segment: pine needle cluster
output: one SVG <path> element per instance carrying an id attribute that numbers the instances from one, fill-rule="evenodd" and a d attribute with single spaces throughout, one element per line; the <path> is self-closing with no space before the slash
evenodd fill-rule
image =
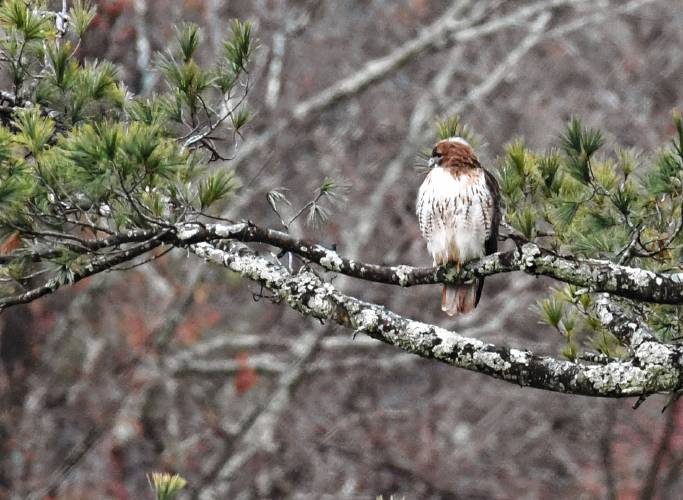
<path id="1" fill-rule="evenodd" d="M 230 196 L 239 186 L 233 173 L 226 165 L 229 155 L 252 116 L 243 104 L 249 85 L 248 63 L 255 47 L 250 24 L 234 21 L 221 58 L 211 67 L 204 67 L 196 58 L 203 39 L 198 26 L 186 23 L 177 30 L 175 45 L 158 57 L 158 70 L 163 77 L 164 91 L 147 98 L 133 96 L 121 81 L 116 67 L 108 61 L 83 60 L 79 51 L 81 39 L 95 15 L 95 8 L 85 0 L 74 1 L 68 13 L 50 12 L 48 1 L 4 0 L 0 4 L 0 28 L 5 35 L 0 41 L 0 64 L 12 87 L 0 95 L 0 238 L 5 255 L 0 273 L 4 294 L 18 292 L 36 276 L 62 276 L 68 281 L 70 274 L 93 261 L 88 240 L 139 230 L 151 230 L 202 219 L 216 204 Z M 102 254 L 113 255 L 127 248 L 115 246 L 98 250 Z"/>

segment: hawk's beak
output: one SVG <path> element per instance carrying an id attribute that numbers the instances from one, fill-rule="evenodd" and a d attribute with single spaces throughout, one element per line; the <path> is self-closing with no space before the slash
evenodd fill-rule
<path id="1" fill-rule="evenodd" d="M 436 166 L 438 166 L 438 161 L 436 157 L 430 157 L 428 161 L 428 166 L 429 168 L 433 168 Z"/>

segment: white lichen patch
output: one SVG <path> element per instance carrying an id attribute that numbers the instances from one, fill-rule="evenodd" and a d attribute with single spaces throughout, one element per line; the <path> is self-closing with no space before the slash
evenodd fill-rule
<path id="1" fill-rule="evenodd" d="M 433 349 L 434 345 L 434 327 L 415 321 L 408 320 L 404 322 L 394 323 L 394 328 L 382 330 L 382 332 L 385 338 L 390 342 L 410 352 L 429 357 L 436 356 Z"/>
<path id="2" fill-rule="evenodd" d="M 490 255 L 483 258 L 479 261 L 479 266 L 481 270 L 486 273 L 493 272 L 501 266 L 500 259 L 499 255 Z"/>
<path id="3" fill-rule="evenodd" d="M 406 286 L 410 284 L 409 278 L 412 267 L 404 265 L 400 265 L 396 267 L 395 266 L 394 271 L 398 279 L 400 286 Z"/>
<path id="4" fill-rule="evenodd" d="M 610 324 L 614 320 L 613 316 L 611 312 L 605 308 L 606 309 L 600 309 L 599 318 L 602 324 L 606 326 Z"/>
<path id="5" fill-rule="evenodd" d="M 646 270 L 638 268 L 624 267 L 623 269 L 630 281 L 631 281 L 638 287 L 646 287 L 656 278 L 656 274 L 651 271 Z"/>
<path id="6" fill-rule="evenodd" d="M 461 337 L 445 330 L 437 330 L 437 335 L 441 342 L 433 348 L 434 356 L 439 359 L 450 359 L 458 347 L 462 339 Z"/>
<path id="7" fill-rule="evenodd" d="M 529 355 L 526 351 L 522 351 L 517 349 L 510 349 L 510 359 L 513 363 L 518 364 L 528 364 L 529 360 Z"/>
<path id="8" fill-rule="evenodd" d="M 222 224 L 213 224 L 207 225 L 207 229 L 211 232 L 217 236 L 224 238 L 231 238 L 237 233 L 243 230 L 247 227 L 247 223 L 239 223 L 230 225 Z"/>
<path id="9" fill-rule="evenodd" d="M 678 377 L 675 371 L 659 363 L 647 365 L 643 367 L 636 367 L 629 363 L 618 363 L 614 362 L 607 365 L 586 367 L 581 376 L 585 377 L 592 385 L 597 392 L 602 394 L 617 393 L 625 395 L 631 394 L 636 395 L 646 392 L 671 390 L 676 387 Z M 653 359 L 659 359 L 660 354 L 653 354 Z"/>
<path id="10" fill-rule="evenodd" d="M 535 266 L 535 259 L 542 253 L 537 245 L 531 243 L 527 243 L 522 246 L 521 252 L 522 250 L 521 258 L 523 266 L 529 268 Z"/>
<path id="11" fill-rule="evenodd" d="M 598 308 L 597 309 L 600 322 L 605 326 L 611 324 L 614 318 L 613 314 L 610 312 L 609 307 L 610 303 L 609 300 L 609 296 L 606 294 L 602 294 L 598 300 L 597 303 Z"/>
<path id="12" fill-rule="evenodd" d="M 643 370 L 626 363 L 612 363 L 605 366 L 596 366 L 586 367 L 583 374 L 597 392 L 606 394 L 621 391 L 637 393 L 642 391 L 647 381 L 647 376 Z"/>
<path id="13" fill-rule="evenodd" d="M 364 331 L 374 329 L 378 325 L 379 318 L 376 312 L 372 309 L 363 309 L 356 317 L 356 326 L 357 330 Z"/>
<path id="14" fill-rule="evenodd" d="M 642 364 L 647 365 L 655 364 L 653 365 L 670 366 L 672 355 L 670 348 L 667 346 L 658 342 L 648 341 L 650 342 L 642 342 L 635 352 L 635 355 Z"/>
<path id="15" fill-rule="evenodd" d="M 542 266 L 540 267 L 553 268 L 555 276 L 564 277 L 575 276 L 579 274 L 575 263 L 573 262 L 562 259 L 559 259 L 552 256 L 546 256 L 541 259 Z"/>
<path id="16" fill-rule="evenodd" d="M 674 283 L 681 284 L 679 283 L 683 283 L 683 273 L 682 273 L 678 272 L 680 273 L 673 273 L 669 275 L 669 279 Z"/>
<path id="17" fill-rule="evenodd" d="M 316 249 L 323 252 L 324 256 L 320 260 L 320 264 L 327 269 L 334 271 L 341 271 L 343 265 L 343 261 L 341 257 L 335 252 L 324 248 L 325 247 L 318 246 Z"/>
<path id="18" fill-rule="evenodd" d="M 309 300 L 307 306 L 318 315 L 323 316 L 327 316 L 331 313 L 332 305 L 323 290 L 320 290 L 321 293 L 315 293 Z"/>
<path id="19" fill-rule="evenodd" d="M 490 352 L 476 351 L 473 355 L 473 361 L 479 366 L 483 365 L 488 367 L 498 373 L 506 371 L 511 368 L 511 364 L 503 359 L 502 359 L 500 355 L 494 352 Z"/>
<path id="20" fill-rule="evenodd" d="M 183 241 L 190 239 L 196 235 L 201 230 L 200 226 L 192 224 L 183 224 L 179 229 L 177 233 L 178 238 Z"/>
<path id="21" fill-rule="evenodd" d="M 425 334 L 425 325 L 421 323 L 414 321 L 407 321 L 404 328 L 406 336 L 412 339 L 415 339 Z"/>

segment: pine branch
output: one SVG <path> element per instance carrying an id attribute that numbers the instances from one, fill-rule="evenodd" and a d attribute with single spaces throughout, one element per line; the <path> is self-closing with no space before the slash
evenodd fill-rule
<path id="1" fill-rule="evenodd" d="M 136 243 L 143 242 L 160 235 L 160 230 L 131 230 L 104 238 L 100 238 L 88 240 L 80 238 L 76 238 L 77 242 L 72 244 L 67 241 L 60 242 L 58 248 L 50 248 L 28 252 L 21 250 L 8 255 L 0 255 L 0 265 L 6 265 L 17 259 L 22 259 L 26 258 L 32 262 L 40 262 L 57 257 L 62 254 L 64 249 L 77 254 L 83 254 L 121 245 L 129 243 Z M 52 235 L 57 238 L 66 239 L 67 237 L 74 238 L 73 236 L 59 233 Z M 43 236 L 47 234 L 31 232 L 31 236 L 37 234 Z"/>
<path id="2" fill-rule="evenodd" d="M 605 397 L 629 397 L 678 390 L 682 371 L 680 360 L 683 348 L 659 343 L 657 353 L 649 352 L 645 343 L 638 348 L 633 361 L 615 361 L 596 366 L 559 360 L 525 351 L 485 343 L 439 327 L 404 318 L 382 306 L 366 302 L 343 294 L 308 270 L 302 270 L 294 276 L 282 266 L 257 255 L 240 244 L 234 244 L 226 251 L 207 243 L 200 243 L 190 246 L 192 252 L 204 259 L 226 267 L 262 285 L 291 307 L 306 316 L 334 322 L 422 357 L 439 361 L 523 386 L 565 393 Z"/>
<path id="3" fill-rule="evenodd" d="M 95 258 L 81 269 L 73 272 L 72 278 L 69 283 L 65 283 L 62 279 L 54 278 L 39 286 L 25 292 L 0 299 L 0 312 L 9 307 L 27 303 L 54 292 L 67 284 L 72 284 L 91 276 L 110 269 L 122 263 L 127 262 L 137 257 L 146 253 L 162 244 L 162 238 L 168 231 L 164 231 L 157 236 L 137 245 L 127 249 L 119 251 L 111 255 L 107 255 Z"/>
<path id="4" fill-rule="evenodd" d="M 232 225 L 214 224 L 202 226 L 187 224 L 177 231 L 179 244 L 189 244 L 218 239 L 232 239 L 244 242 L 265 243 L 296 254 L 320 265 L 327 270 L 364 280 L 406 287 L 410 286 L 441 283 L 462 283 L 473 279 L 492 275 L 519 271 L 538 276 L 547 276 L 563 282 L 585 288 L 591 292 L 605 292 L 628 299 L 661 304 L 683 304 L 683 273 L 661 273 L 613 263 L 605 260 L 563 257 L 534 243 L 526 243 L 517 249 L 493 254 L 467 264 L 458 276 L 453 269 L 442 267 L 385 266 L 344 258 L 335 251 L 313 242 L 295 238 L 285 233 L 271 229 L 261 228 L 250 223 L 241 223 Z"/>
<path id="5" fill-rule="evenodd" d="M 598 313 L 601 323 L 611 331 L 623 345 L 627 347 L 632 351 L 636 351 L 644 342 L 659 343 L 648 327 L 632 314 L 620 307 L 610 299 L 609 294 L 604 294 L 597 302 Z"/>
<path id="6" fill-rule="evenodd" d="M 251 223 L 198 225 L 190 223 L 155 231 L 133 231 L 95 240 L 82 240 L 72 247 L 80 254 L 101 249 L 116 247 L 131 243 L 140 243 L 135 247 L 117 250 L 111 254 L 99 257 L 86 267 L 87 273 L 78 272 L 76 281 L 128 261 L 162 244 L 178 246 L 186 246 L 197 243 L 225 240 L 267 244 L 298 255 L 331 271 L 359 279 L 404 287 L 444 283 L 460 283 L 491 275 L 521 271 L 531 275 L 550 277 L 562 282 L 585 288 L 590 292 L 602 292 L 633 300 L 662 304 L 683 304 L 683 275 L 679 273 L 661 273 L 617 264 L 604 260 L 563 257 L 534 243 L 527 243 L 514 250 L 496 253 L 468 263 L 458 275 L 454 269 L 443 267 L 383 266 L 342 257 L 335 251 L 313 242 L 295 238 L 284 232 L 257 226 Z M 13 305 L 29 302 L 57 290 L 61 285 L 56 279 L 36 289 L 0 300 L 0 310 Z M 56 256 L 52 250 L 30 254 L 31 260 L 38 261 Z M 5 263 L 21 254 L 1 257 L 0 263 Z"/>

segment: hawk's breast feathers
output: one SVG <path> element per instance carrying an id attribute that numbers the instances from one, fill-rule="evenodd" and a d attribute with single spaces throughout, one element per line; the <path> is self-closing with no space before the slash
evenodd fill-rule
<path id="1" fill-rule="evenodd" d="M 417 203 L 417 212 L 420 229 L 427 242 L 428 248 L 436 264 L 443 265 L 449 262 L 460 264 L 486 255 L 486 243 L 492 236 L 494 224 L 495 198 L 489 187 L 485 171 L 481 168 L 473 169 L 446 168 L 436 167 L 430 172 L 420 188 Z"/>
<path id="2" fill-rule="evenodd" d="M 497 251 L 498 226 L 500 221 L 499 190 L 496 180 L 490 173 L 481 167 L 470 145 L 460 137 L 438 142 L 430 160 L 431 169 L 419 190 L 416 209 L 419 226 L 436 265 L 455 264 L 458 268 L 469 261 Z M 467 313 L 475 307 L 480 297 L 483 280 L 479 279 L 471 285 L 448 285 L 444 287 L 442 307 L 448 314 Z"/>

